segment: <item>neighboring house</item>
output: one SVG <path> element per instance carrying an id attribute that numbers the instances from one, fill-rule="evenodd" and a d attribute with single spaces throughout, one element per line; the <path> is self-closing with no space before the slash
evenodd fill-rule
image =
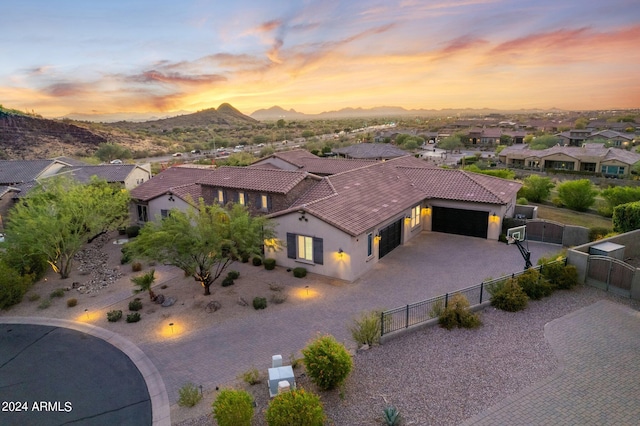
<path id="1" fill-rule="evenodd" d="M 331 158 L 323 158 L 316 156 L 305 150 L 294 150 L 276 153 L 253 163 L 249 168 L 271 168 L 285 170 L 305 171 L 320 176 L 325 176 L 334 174 L 373 164 L 376 160 L 355 160 L 345 161 L 345 159 Z M 403 155 L 408 155 L 403 150 Z"/>
<path id="2" fill-rule="evenodd" d="M 580 147 L 584 144 L 591 134 L 591 130 L 587 129 L 572 129 L 572 130 L 556 134 L 555 136 L 560 140 L 561 145 L 566 145 L 571 146 Z"/>
<path id="3" fill-rule="evenodd" d="M 611 130 L 603 130 L 601 131 L 593 132 L 588 138 L 587 136 L 587 141 L 598 140 L 606 140 L 611 146 L 625 148 L 629 147 L 633 145 L 635 140 L 635 134 L 623 133 Z"/>
<path id="4" fill-rule="evenodd" d="M 516 182 L 468 172 L 427 167 L 423 161 L 407 156 L 325 177 L 319 181 L 288 209 L 270 215 L 276 222 L 276 238 L 265 243 L 265 256 L 275 258 L 278 265 L 289 267 L 303 266 L 312 272 L 349 281 L 353 281 L 372 268 L 379 260 L 398 246 L 404 244 L 424 230 L 461 234 L 497 240 L 501 231 L 502 218 L 514 215 L 517 191 L 522 186 Z"/>
<path id="5" fill-rule="evenodd" d="M 150 165 L 143 166 L 137 165 L 101 165 L 91 166 L 87 165 L 79 167 L 66 167 L 57 175 L 67 175 L 80 182 L 85 183 L 89 182 L 94 176 L 105 180 L 110 183 L 118 183 L 122 184 L 124 188 L 130 190 L 147 181 L 151 178 Z"/>
<path id="6" fill-rule="evenodd" d="M 340 156 L 350 159 L 371 160 L 381 161 L 405 156 L 409 153 L 393 145 L 382 143 L 359 143 L 347 147 L 335 149 L 332 151 Z"/>
<path id="7" fill-rule="evenodd" d="M 527 145 L 516 145 L 508 147 L 500 152 L 499 159 L 509 167 L 521 167 L 544 170 L 551 169 L 600 173 L 606 176 L 628 177 L 634 164 L 640 161 L 640 154 L 617 148 L 604 148 L 601 144 L 587 143 L 580 147 L 556 146 L 543 150 L 530 150 Z"/>

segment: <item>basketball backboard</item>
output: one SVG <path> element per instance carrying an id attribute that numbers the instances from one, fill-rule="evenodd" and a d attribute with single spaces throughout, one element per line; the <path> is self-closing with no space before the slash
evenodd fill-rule
<path id="1" fill-rule="evenodd" d="M 522 241 L 526 240 L 525 239 L 526 225 L 521 225 L 523 226 L 512 227 L 514 228 L 509 228 L 506 235 L 508 243 L 510 244 L 515 242 L 515 240 Z"/>

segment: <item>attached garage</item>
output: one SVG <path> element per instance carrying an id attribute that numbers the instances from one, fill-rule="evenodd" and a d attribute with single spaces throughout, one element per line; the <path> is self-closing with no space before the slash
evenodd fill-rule
<path id="1" fill-rule="evenodd" d="M 456 234 L 483 238 L 487 238 L 489 212 L 441 207 L 433 206 L 432 231 Z"/>
<path id="2" fill-rule="evenodd" d="M 390 252 L 395 248 L 401 244 L 402 232 L 402 219 L 399 220 L 380 230 L 379 255 L 378 257 L 381 258 Z"/>

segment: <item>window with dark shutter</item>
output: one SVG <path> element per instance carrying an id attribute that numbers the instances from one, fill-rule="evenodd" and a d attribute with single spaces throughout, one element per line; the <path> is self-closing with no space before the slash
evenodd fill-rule
<path id="1" fill-rule="evenodd" d="M 313 237 L 313 262 L 316 264 L 323 264 L 323 239 L 321 238 Z"/>
<path id="2" fill-rule="evenodd" d="M 287 234 L 287 257 L 289 258 L 296 259 L 296 234 L 288 233 Z"/>

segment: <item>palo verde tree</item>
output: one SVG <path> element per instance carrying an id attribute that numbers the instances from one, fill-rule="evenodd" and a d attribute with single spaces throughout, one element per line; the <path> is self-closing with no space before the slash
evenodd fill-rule
<path id="1" fill-rule="evenodd" d="M 47 262 L 63 279 L 68 277 L 71 271 L 73 257 L 84 245 L 100 235 L 124 225 L 128 219 L 128 211 L 129 193 L 121 187 L 102 180 L 94 178 L 86 185 L 65 177 L 56 177 L 44 181 L 10 210 L 9 221 L 6 229 L 8 250 L 15 250 L 25 256 L 43 256 Z"/>
<path id="2" fill-rule="evenodd" d="M 138 237 L 127 245 L 127 249 L 133 255 L 176 266 L 202 284 L 205 295 L 210 295 L 210 285 L 236 260 L 244 254 L 259 255 L 265 239 L 274 237 L 272 224 L 265 217 L 251 217 L 245 207 L 235 203 L 228 209 L 218 205 L 205 205 L 201 199 L 198 207 L 191 207 L 185 211 L 173 210 L 169 216 L 160 221 L 148 223 L 142 228 Z"/>

